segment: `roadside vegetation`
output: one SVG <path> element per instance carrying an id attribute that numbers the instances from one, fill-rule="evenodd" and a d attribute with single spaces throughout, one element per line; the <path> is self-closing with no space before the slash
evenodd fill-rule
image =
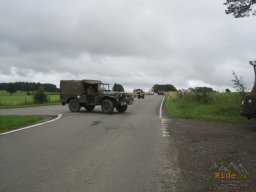
<path id="1" fill-rule="evenodd" d="M 237 123 L 256 124 L 256 119 L 249 120 L 245 117 L 240 115 L 242 107 L 242 102 L 244 98 L 248 93 L 248 90 L 244 81 L 243 82 L 243 77 L 239 77 L 235 72 L 232 72 L 233 78 L 231 81 L 233 82 L 233 87 L 237 92 L 232 92 L 228 89 L 226 89 L 225 93 L 220 93 L 215 91 L 209 87 L 200 87 L 190 88 L 187 90 L 181 90 L 174 92 L 168 92 L 167 95 L 166 104 L 168 111 L 173 117 L 195 119 L 208 120 L 225 122 L 230 123 Z"/>
<path id="2" fill-rule="evenodd" d="M 45 94 L 47 99 L 42 102 L 35 102 L 34 97 L 34 93 L 29 93 L 22 91 L 18 91 L 12 94 L 6 91 L 0 91 L 0 108 L 9 108 L 20 107 L 33 106 L 48 105 L 52 105 L 59 104 L 59 94 L 55 92 L 46 92 L 43 94 Z M 40 96 L 39 94 L 39 98 L 40 100 Z"/>
<path id="3" fill-rule="evenodd" d="M 27 82 L 9 82 L 7 83 L 0 83 L 0 108 L 5 108 L 26 107 L 30 106 L 51 105 L 58 104 L 59 102 L 59 89 L 53 84 L 47 83 L 41 84 L 43 83 Z"/>
<path id="4" fill-rule="evenodd" d="M 193 119 L 210 120 L 214 121 L 218 121 L 230 123 L 255 123 L 255 119 L 249 120 L 247 118 L 240 116 L 242 98 L 240 94 L 227 92 L 228 93 L 206 92 L 198 92 L 181 91 L 177 92 L 168 92 L 166 95 L 166 104 L 168 111 L 173 117 Z"/>
<path id="5" fill-rule="evenodd" d="M 34 124 L 43 120 L 47 118 L 46 116 L 29 116 L 21 115 L 23 116 L 9 115 L 0 115 L 0 133 L 1 133 L 15 129 L 26 126 Z"/>

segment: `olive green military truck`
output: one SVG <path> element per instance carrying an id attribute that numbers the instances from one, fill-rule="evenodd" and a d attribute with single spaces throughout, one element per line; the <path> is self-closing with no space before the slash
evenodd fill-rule
<path id="1" fill-rule="evenodd" d="M 246 116 L 248 119 L 252 118 L 256 118 L 256 60 L 254 61 L 250 61 L 250 64 L 253 66 L 255 74 L 255 78 L 254 85 L 252 89 L 250 94 L 246 96 L 242 102 L 242 109 L 241 114 L 242 116 Z"/>
<path id="2" fill-rule="evenodd" d="M 101 108 L 104 113 L 112 114 L 115 107 L 118 112 L 122 113 L 127 110 L 128 105 L 132 104 L 132 102 L 128 96 L 125 92 L 116 92 L 109 90 L 109 84 L 105 84 L 98 80 L 60 80 L 60 98 L 62 105 L 68 104 L 71 112 L 79 112 L 82 106 L 88 111 L 93 111 L 96 105 L 101 105 Z"/>
<path id="3" fill-rule="evenodd" d="M 135 91 L 137 95 L 137 97 L 138 99 L 143 98 L 144 99 L 145 98 L 145 94 L 143 90 L 141 89 L 135 89 Z"/>

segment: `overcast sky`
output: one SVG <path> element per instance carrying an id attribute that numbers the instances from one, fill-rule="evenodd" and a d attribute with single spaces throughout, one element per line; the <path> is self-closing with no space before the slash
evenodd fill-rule
<path id="1" fill-rule="evenodd" d="M 225 7 L 222 0 L 197 0 L 193 1 L 167 0 L 58 0 L 7 0 L 0 2 L 0 82 L 19 81 L 27 81 L 59 84 L 60 79 L 98 79 L 105 82 L 122 84 L 127 90 L 140 87 L 146 89 L 151 88 L 153 84 L 174 84 L 178 89 L 199 86 L 210 86 L 220 91 L 226 88 L 232 88 L 232 71 L 243 78 L 250 89 L 254 80 L 254 73 L 247 61 L 256 59 L 256 17 L 237 19 L 225 14 Z"/>

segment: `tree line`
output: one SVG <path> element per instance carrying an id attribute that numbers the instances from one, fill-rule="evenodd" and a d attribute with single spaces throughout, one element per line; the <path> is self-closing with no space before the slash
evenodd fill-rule
<path id="1" fill-rule="evenodd" d="M 35 91 L 39 89 L 39 87 L 43 87 L 46 92 L 59 92 L 59 90 L 56 86 L 56 85 L 48 83 L 42 84 L 43 83 L 27 82 L 9 82 L 7 83 L 0 83 L 0 90 L 3 90 L 8 92 L 12 94 L 18 91 L 31 92 Z"/>
<path id="2" fill-rule="evenodd" d="M 189 88 L 189 91 L 197 93 L 208 93 L 217 92 L 212 89 L 214 88 L 208 87 L 197 87 L 193 88 Z"/>

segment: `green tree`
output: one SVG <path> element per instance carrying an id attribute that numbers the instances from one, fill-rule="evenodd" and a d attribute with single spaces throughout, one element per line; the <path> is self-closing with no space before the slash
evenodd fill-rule
<path id="1" fill-rule="evenodd" d="M 237 18 L 247 17 L 250 16 L 251 11 L 253 15 L 256 15 L 255 4 L 256 6 L 256 0 L 226 0 L 224 4 L 225 5 L 227 6 L 226 11 L 225 9 L 226 14 L 233 14 L 234 17 Z"/>
<path id="2" fill-rule="evenodd" d="M 230 93 L 231 92 L 230 89 L 227 88 L 225 91 L 226 93 Z"/>
<path id="3" fill-rule="evenodd" d="M 6 91 L 10 93 L 11 95 L 16 92 L 17 92 L 17 88 L 14 83 L 8 83 L 8 85 L 6 87 Z"/>
<path id="4" fill-rule="evenodd" d="M 152 89 L 154 92 L 158 92 L 159 90 L 167 92 L 168 91 L 177 91 L 177 89 L 171 84 L 155 84 L 152 88 Z"/>
<path id="5" fill-rule="evenodd" d="M 33 100 L 34 98 L 34 103 L 44 103 L 48 101 L 47 96 L 45 93 L 44 88 L 43 86 L 39 86 L 37 90 L 34 95 Z"/>
<path id="6" fill-rule="evenodd" d="M 120 84 L 115 83 L 112 90 L 114 91 L 123 92 L 124 92 L 124 89 L 122 85 Z"/>
<path id="7" fill-rule="evenodd" d="M 242 77 L 238 77 L 235 72 L 232 72 L 232 74 L 234 78 L 235 79 L 232 79 L 233 84 L 233 88 L 235 88 L 237 92 L 238 92 L 241 97 L 244 97 L 246 95 L 246 91 L 248 90 L 246 87 L 246 86 L 245 82 L 244 82 Z"/>

